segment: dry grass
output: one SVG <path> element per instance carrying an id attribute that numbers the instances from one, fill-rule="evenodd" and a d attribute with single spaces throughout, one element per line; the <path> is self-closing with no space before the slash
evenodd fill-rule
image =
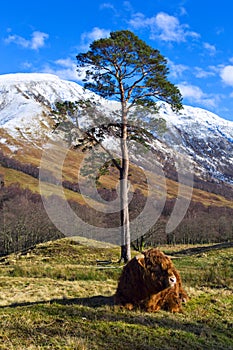
<path id="1" fill-rule="evenodd" d="M 152 350 L 156 349 L 175 350 L 187 349 L 198 350 L 228 350 L 233 349 L 232 327 L 233 323 L 233 303 L 232 248 L 210 251 L 202 254 L 186 255 L 179 254 L 179 258 L 174 260 L 175 266 L 180 270 L 184 285 L 190 295 L 191 299 L 184 308 L 184 314 L 172 314 L 162 311 L 154 314 L 144 313 L 139 310 L 131 311 L 122 310 L 112 304 L 112 299 L 122 267 L 116 263 L 119 256 L 119 247 L 102 245 L 94 241 L 89 241 L 86 246 L 80 237 L 75 240 L 65 239 L 40 245 L 23 255 L 12 255 L 0 261 L 0 286 L 1 290 L 0 305 L 0 349 L 53 349 L 106 350 L 109 346 L 113 350 L 121 350 L 125 349 L 134 350 Z M 174 247 L 164 246 L 160 248 L 170 254 L 183 251 L 184 246 Z M 204 279 L 204 272 L 212 271 L 216 272 L 209 275 L 208 279 Z M 98 260 L 108 260 L 108 265 L 99 265 Z M 219 284 L 218 275 L 222 275 L 221 278 L 225 285 Z"/>

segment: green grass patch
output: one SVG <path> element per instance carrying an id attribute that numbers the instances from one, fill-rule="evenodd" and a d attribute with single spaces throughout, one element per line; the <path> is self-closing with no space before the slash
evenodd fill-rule
<path id="1" fill-rule="evenodd" d="M 232 326 L 233 328 L 232 259 L 233 248 L 224 249 L 200 254 L 179 256 L 174 262 L 181 274 L 185 288 L 192 298 L 184 307 L 184 314 L 172 314 L 162 311 L 152 314 L 137 310 L 129 312 L 113 305 L 113 296 L 122 267 L 117 262 L 120 251 L 119 247 L 110 246 L 104 247 L 93 241 L 88 246 L 79 240 L 62 239 L 58 241 L 40 245 L 23 255 L 11 255 L 0 261 L 0 349 L 52 349 L 105 350 L 109 348 L 113 350 L 152 350 L 156 349 L 179 350 L 186 349 L 229 350 L 233 348 Z M 161 247 L 162 250 L 172 253 L 172 247 Z M 181 251 L 184 247 L 175 247 L 173 250 Z"/>

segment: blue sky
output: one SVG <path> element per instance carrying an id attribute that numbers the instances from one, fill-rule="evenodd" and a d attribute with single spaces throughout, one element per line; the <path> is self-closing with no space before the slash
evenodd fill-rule
<path id="1" fill-rule="evenodd" d="M 226 119 L 233 120 L 233 26 L 232 22 L 233 0 L 212 1 L 208 0 L 132 0 L 128 1 L 112 0 L 94 0 L 80 1 L 76 0 L 56 1 L 52 0 L 28 1 L 15 1 L 2 1 L 0 15 L 0 74 L 23 72 L 42 72 L 56 74 L 62 78 L 79 82 L 76 72 L 76 54 L 87 51 L 89 45 L 93 40 L 108 36 L 110 31 L 128 29 L 132 31 L 151 46 L 160 50 L 161 54 L 167 58 L 170 71 L 169 80 L 178 86 L 183 96 L 183 104 L 204 108 L 213 112 Z"/>

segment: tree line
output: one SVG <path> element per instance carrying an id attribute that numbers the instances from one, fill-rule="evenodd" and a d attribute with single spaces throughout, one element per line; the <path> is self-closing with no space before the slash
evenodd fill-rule
<path id="1" fill-rule="evenodd" d="M 13 185 L 2 187 L 0 191 L 0 257 L 13 252 L 24 251 L 39 243 L 60 238 L 64 236 L 53 224 L 48 217 L 43 205 L 42 197 L 38 194 L 33 193 L 28 189 L 22 189 L 19 184 L 11 184 Z M 192 202 L 184 218 L 177 228 L 171 234 L 166 234 L 166 224 L 170 216 L 173 209 L 175 199 L 169 199 L 166 202 L 159 219 L 149 231 L 144 236 L 140 237 L 140 232 L 131 232 L 140 238 L 131 243 L 133 247 L 140 250 L 145 246 L 156 246 L 162 244 L 196 244 L 224 242 L 233 240 L 233 209 L 229 208 L 212 206 L 206 207 L 202 203 Z M 94 209 L 74 201 L 69 201 L 72 210 L 84 221 L 94 226 L 101 227 L 118 227 L 120 223 L 119 213 L 106 214 L 98 212 Z M 142 209 L 145 203 L 146 199 L 141 192 L 137 190 L 134 195 L 129 207 L 130 220 L 134 219 Z M 99 193 L 107 200 L 112 200 L 116 195 L 115 191 L 103 189 Z M 54 203 L 64 204 L 62 199 L 54 196 Z M 77 235 L 79 235 L 79 228 L 77 227 Z"/>
<path id="2" fill-rule="evenodd" d="M 168 199 L 166 202 L 159 220 L 150 230 L 145 236 L 142 243 L 149 246 L 154 246 L 162 244 L 168 244 L 172 245 L 179 244 L 202 244 L 217 243 L 233 241 L 233 208 L 213 206 L 206 206 L 199 202 L 192 201 L 183 220 L 173 232 L 166 234 L 166 224 L 173 210 L 175 199 Z"/>
<path id="3" fill-rule="evenodd" d="M 20 188 L 19 184 L 13 184 L 8 187 L 3 186 L 0 190 L 0 256 L 6 255 L 13 252 L 17 252 L 26 250 L 39 243 L 60 238 L 63 236 L 50 221 L 44 209 L 41 197 L 39 194 L 32 193 L 29 189 L 24 189 Z"/>

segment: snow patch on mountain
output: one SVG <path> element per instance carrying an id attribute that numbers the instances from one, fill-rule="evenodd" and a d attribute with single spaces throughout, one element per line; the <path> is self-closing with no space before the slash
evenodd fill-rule
<path id="1" fill-rule="evenodd" d="M 38 140 L 42 140 L 48 137 L 53 137 L 51 125 L 52 126 L 56 117 L 52 111 L 56 101 L 75 101 L 81 99 L 94 98 L 110 116 L 111 111 L 119 107 L 119 103 L 115 101 L 107 101 L 91 92 L 86 90 L 75 82 L 65 81 L 54 75 L 39 73 L 18 73 L 14 74 L 0 75 L 0 128 L 4 130 L 4 134 L 0 135 L 0 142 L 8 145 L 11 150 L 20 147 L 6 138 L 6 133 L 13 139 L 36 145 Z M 160 107 L 158 117 L 166 119 L 167 131 L 154 142 L 154 146 L 163 154 L 163 160 L 166 161 L 178 151 L 184 155 L 190 163 L 191 161 L 198 173 L 205 173 L 214 177 L 219 180 L 227 181 L 229 183 L 233 183 L 233 122 L 225 120 L 215 114 L 200 108 L 186 106 L 177 114 L 173 112 L 168 104 L 160 102 Z"/>

